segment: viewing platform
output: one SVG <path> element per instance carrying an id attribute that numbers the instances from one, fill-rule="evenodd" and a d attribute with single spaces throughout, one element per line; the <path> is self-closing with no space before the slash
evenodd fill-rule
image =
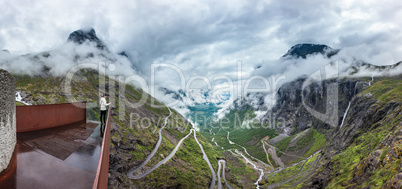
<path id="1" fill-rule="evenodd" d="M 54 189 L 52 188 L 72 188 L 76 189 L 85 188 L 107 188 L 108 178 L 110 134 L 110 111 L 109 111 L 105 128 L 105 134 L 101 138 L 100 126 L 100 122 L 87 121 L 86 116 L 86 103 L 75 103 L 71 104 L 61 104 L 30 106 L 17 106 L 16 110 L 17 130 L 17 143 L 11 161 L 7 170 L 0 174 L 0 188 L 6 188 L 8 189 L 19 188 L 23 189 L 28 188 Z"/>

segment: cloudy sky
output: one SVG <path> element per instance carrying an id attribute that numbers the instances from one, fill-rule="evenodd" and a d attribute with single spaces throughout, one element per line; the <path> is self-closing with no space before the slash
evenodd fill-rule
<path id="1" fill-rule="evenodd" d="M 0 4 L 0 49 L 6 49 L 14 55 L 35 52 L 39 52 L 55 48 L 63 44 L 71 32 L 80 28 L 93 27 L 101 39 L 115 52 L 126 51 L 135 67 L 140 73 L 149 74 L 151 63 L 166 63 L 178 65 L 188 77 L 196 75 L 211 77 L 224 73 L 231 76 L 236 75 L 237 65 L 240 61 L 246 78 L 256 65 L 278 59 L 292 46 L 299 43 L 316 43 L 344 49 L 358 58 L 379 65 L 391 64 L 402 60 L 402 18 L 402 2 L 398 0 L 377 1 L 373 0 L 355 1 L 347 0 L 333 1 L 311 0 L 306 1 L 298 0 L 267 1 L 259 0 L 227 0 L 215 1 L 203 0 L 191 1 L 183 0 L 159 1 L 151 0 L 123 1 L 119 2 L 92 0 L 86 1 L 76 0 L 62 1 L 2 0 Z"/>

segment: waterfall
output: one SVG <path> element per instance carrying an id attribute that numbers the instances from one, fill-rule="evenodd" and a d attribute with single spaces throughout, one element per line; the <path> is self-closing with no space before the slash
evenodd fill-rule
<path id="1" fill-rule="evenodd" d="M 344 114 L 342 120 L 340 127 L 341 129 L 343 125 L 345 120 L 351 104 L 352 100 L 350 100 L 348 105 L 347 109 L 346 109 Z M 356 91 L 358 83 L 357 81 L 354 88 L 354 92 L 352 98 L 353 100 L 353 98 L 356 94 Z"/>
<path id="2" fill-rule="evenodd" d="M 351 101 L 350 101 L 346 110 L 343 116 L 342 122 L 341 123 L 340 128 L 342 128 L 342 124 L 343 125 L 347 114 L 351 104 Z"/>
<path id="3" fill-rule="evenodd" d="M 370 82 L 369 80 L 369 86 L 371 86 L 371 82 L 372 83 L 374 79 L 374 75 L 372 75 L 371 78 L 372 78 Z"/>
<path id="4" fill-rule="evenodd" d="M 15 96 L 16 101 L 22 103 L 26 105 L 33 105 L 22 100 L 22 98 L 20 92 L 16 92 L 16 98 Z"/>

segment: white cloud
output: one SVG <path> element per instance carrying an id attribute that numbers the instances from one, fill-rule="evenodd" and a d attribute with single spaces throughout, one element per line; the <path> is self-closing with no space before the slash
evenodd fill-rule
<path id="1" fill-rule="evenodd" d="M 113 52 L 125 51 L 130 55 L 131 63 L 123 59 L 116 66 L 117 71 L 127 76 L 137 72 L 146 76 L 149 83 L 150 65 L 154 63 L 169 63 L 179 66 L 186 78 L 197 75 L 205 76 L 209 78 L 219 75 L 229 75 L 236 83 L 245 82 L 236 80 L 237 62 L 242 61 L 242 75 L 246 78 L 252 73 L 255 65 L 264 65 L 265 74 L 286 72 L 289 79 L 307 73 L 323 65 L 323 57 L 316 56 L 308 62 L 303 61 L 298 65 L 277 61 L 290 47 L 297 43 L 317 43 L 344 49 L 340 52 L 377 65 L 392 64 L 402 60 L 402 46 L 397 42 L 402 41 L 401 2 L 397 0 L 377 1 L 324 1 L 318 0 L 261 1 L 257 0 L 249 1 L 232 0 L 214 1 L 209 0 L 187 1 L 182 0 L 166 1 L 126 1 L 122 2 L 89 0 L 85 1 L 76 0 L 66 1 L 16 1 L 6 0 L 0 2 L 0 48 L 7 49 L 14 55 L 44 51 L 61 46 L 72 31 L 85 27 L 92 27 L 96 30 L 98 37 L 104 41 Z M 177 89 L 180 80 L 167 69 L 160 71 L 156 81 L 160 85 L 169 86 Z M 27 65 L 23 60 L 10 67 L 12 69 L 22 66 L 33 71 L 39 68 L 35 65 Z M 58 73 L 68 68 L 68 63 L 52 70 Z M 63 55 L 53 57 L 55 63 L 64 57 Z M 128 69 L 132 62 L 136 70 Z M 309 64 L 303 68 L 302 64 Z"/>

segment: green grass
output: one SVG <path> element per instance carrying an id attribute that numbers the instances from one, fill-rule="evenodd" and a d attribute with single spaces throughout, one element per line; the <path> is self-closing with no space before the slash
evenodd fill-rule
<path id="1" fill-rule="evenodd" d="M 116 101 L 113 105 L 112 121 L 117 129 L 112 131 L 111 158 L 113 165 L 117 163 L 122 164 L 131 168 L 144 160 L 153 149 L 158 139 L 158 135 L 157 131 L 162 125 L 165 117 L 169 114 L 169 110 L 160 102 L 142 91 L 142 90 L 131 85 L 125 85 L 125 94 L 127 101 L 135 103 L 139 101 L 145 94 L 147 98 L 144 106 L 137 109 L 126 106 L 125 112 L 119 112 L 120 108 L 119 100 L 120 94 L 119 87 L 124 84 L 111 80 L 106 76 L 100 76 L 101 79 L 105 78 L 105 83 L 99 83 L 99 77 L 98 73 L 92 70 L 82 70 L 76 73 L 76 77 L 71 84 L 71 93 L 78 100 L 83 100 L 97 103 L 99 99 L 99 85 L 106 84 L 106 90 L 108 85 L 114 82 L 115 89 Z M 211 173 L 209 167 L 203 158 L 201 151 L 192 134 L 184 142 L 174 157 L 151 174 L 140 180 L 129 180 L 125 173 L 119 173 L 119 175 L 114 177 L 123 187 L 158 188 L 173 186 L 185 188 L 207 188 L 211 179 Z M 24 75 L 15 75 L 17 90 L 25 92 L 35 99 L 35 104 L 43 104 L 67 102 L 66 97 L 62 94 L 64 77 L 40 77 Z M 174 140 L 178 141 L 190 132 L 191 126 L 181 115 L 172 109 L 172 115 L 170 116 L 162 138 L 162 143 L 156 154 L 146 166 L 152 166 L 168 155 L 174 148 Z M 214 169 L 218 166 L 216 157 L 223 157 L 222 152 L 215 149 L 204 137 L 197 133 L 197 138 L 202 145 Z M 136 113 L 151 120 L 150 126 L 146 128 L 137 127 L 136 123 L 130 127 L 130 113 Z M 99 120 L 99 107 L 87 109 L 87 117 L 91 120 Z M 160 108 L 151 106 L 152 100 L 157 105 L 161 105 L 164 107 Z M 119 115 L 124 115 L 125 119 L 120 119 Z M 23 105 L 23 104 L 16 102 L 16 105 Z"/>
<path id="2" fill-rule="evenodd" d="M 278 142 L 276 146 L 280 151 L 286 151 L 288 146 L 290 142 L 296 135 L 295 133 L 294 135 L 290 136 L 287 137 Z"/>
<path id="3" fill-rule="evenodd" d="M 326 138 L 324 134 L 320 133 L 315 129 L 314 129 L 312 133 L 313 133 L 313 143 L 309 150 L 309 151 L 303 156 L 308 157 L 324 147 L 326 143 Z"/>
<path id="4" fill-rule="evenodd" d="M 369 94 L 369 93 L 373 95 L 378 100 L 382 102 L 395 101 L 400 101 L 402 93 L 402 79 L 401 79 L 397 77 L 388 78 L 390 77 L 385 77 L 383 78 L 377 78 L 381 80 L 380 81 L 376 81 L 367 89 L 361 93 L 362 95 Z"/>
<path id="5" fill-rule="evenodd" d="M 17 102 L 16 100 L 16 106 L 24 106 L 26 105 L 20 102 Z"/>
<path id="6" fill-rule="evenodd" d="M 340 153 L 331 159 L 333 166 L 332 170 L 333 178 L 331 178 L 328 188 L 364 187 L 375 188 L 380 188 L 394 177 L 398 172 L 398 168 L 401 162 L 401 158 L 388 161 L 385 161 L 387 157 L 391 157 L 389 146 L 383 146 L 381 143 L 387 135 L 395 135 L 390 132 L 397 128 L 401 121 L 400 113 L 401 109 L 400 106 L 392 111 L 387 112 L 387 115 L 382 118 L 379 122 L 373 124 L 372 129 L 364 131 L 357 131 L 363 133 L 355 139 L 351 145 Z M 376 109 L 373 111 L 379 111 L 387 103 L 401 102 L 402 86 L 402 81 L 399 75 L 391 78 L 387 77 L 381 78 L 376 78 L 375 83 L 359 94 L 363 96 L 368 95 L 372 95 L 377 101 L 376 105 L 371 106 Z M 379 161 L 378 167 L 367 169 L 367 162 L 371 155 L 370 154 L 376 150 L 382 150 L 381 155 L 378 157 Z M 366 180 L 359 185 L 355 185 L 356 183 L 349 184 L 349 181 L 355 176 L 362 176 L 363 173 L 369 176 Z M 396 144 L 394 150 L 398 151 L 399 148 Z M 402 145 L 400 148 L 402 153 Z"/>
<path id="7" fill-rule="evenodd" d="M 272 177 L 270 177 L 263 182 L 267 185 L 284 182 L 285 181 L 291 178 L 299 171 L 304 162 L 304 161 L 294 166 L 283 169 L 283 170 Z M 306 171 L 310 168 L 312 168 L 312 166 L 318 155 L 319 154 L 316 154 L 306 162 L 302 170 L 295 178 L 295 179 L 276 188 L 285 188 L 289 187 L 294 183 L 301 179 L 301 178 L 306 176 L 301 174 Z"/>
<path id="8" fill-rule="evenodd" d="M 172 159 L 144 178 L 140 180 L 131 180 L 135 185 L 141 188 L 161 188 L 171 186 L 186 188 L 197 188 L 201 187 L 205 188 L 209 186 L 209 182 L 211 178 L 211 173 L 208 165 L 203 158 L 199 145 L 196 142 L 192 133 L 183 143 Z M 162 126 L 164 119 L 169 113 L 167 108 L 160 108 L 151 106 L 149 99 L 144 106 L 147 111 L 152 112 L 153 127 L 147 129 L 143 129 L 135 127 L 131 129 L 126 119 L 122 121 L 115 117 L 115 122 L 120 128 L 120 132 L 123 133 L 121 141 L 127 144 L 133 143 L 129 141 L 133 138 L 142 141 L 134 145 L 135 150 L 128 153 L 132 158 L 131 162 L 142 161 L 153 148 L 157 141 L 157 132 L 153 133 L 150 131 L 156 131 Z M 190 132 L 191 126 L 176 112 L 172 108 L 172 114 L 168 119 L 167 124 L 164 130 L 172 137 L 176 138 L 176 143 Z M 146 166 L 152 166 L 169 155 L 175 146 L 164 133 L 161 145 L 156 154 Z M 216 150 L 203 136 L 197 133 L 197 137 L 215 170 L 217 166 L 217 161 L 216 157 L 223 157 L 221 152 Z M 126 92 L 132 95 L 126 95 L 129 101 L 134 101 L 139 93 L 134 92 L 135 88 L 128 87 Z M 161 103 L 157 101 L 155 103 Z"/>
<path id="9" fill-rule="evenodd" d="M 354 168 L 363 160 L 368 157 L 370 153 L 374 151 L 379 145 L 389 131 L 390 123 L 377 128 L 374 130 L 363 134 L 356 139 L 353 144 L 341 153 L 333 157 L 331 161 L 335 162 L 334 171 L 339 172 L 339 175 L 335 177 L 332 181 L 328 186 L 332 188 L 343 188 L 342 183 L 348 183 L 349 180 L 353 178 L 354 172 Z M 370 186 L 376 188 L 382 185 L 382 181 L 390 179 L 390 174 L 384 174 L 389 172 L 390 167 L 398 167 L 394 164 L 390 164 L 385 168 L 375 171 L 374 175 L 370 178 L 371 182 Z M 386 149 L 383 150 L 387 151 Z"/>
<path id="10" fill-rule="evenodd" d="M 252 122 L 248 125 L 242 125 L 243 122 L 251 120 L 255 117 L 254 111 L 248 107 L 244 110 L 239 110 L 235 109 L 226 114 L 225 118 L 219 122 L 208 122 L 205 125 L 205 120 L 199 118 L 203 117 L 210 121 L 212 118 L 212 113 L 207 111 L 213 111 L 217 110 L 215 106 L 209 105 L 203 105 L 203 106 L 192 108 L 195 112 L 193 112 L 190 118 L 194 118 L 196 112 L 198 112 L 198 119 L 193 121 L 199 121 L 197 122 L 200 126 L 200 131 L 211 144 L 215 146 L 215 143 L 211 141 L 212 139 L 225 149 L 237 149 L 241 151 L 245 151 L 241 147 L 229 143 L 227 139 L 227 131 L 231 132 L 230 133 L 229 139 L 235 143 L 245 147 L 250 155 L 254 156 L 260 160 L 268 163 L 266 159 L 266 155 L 262 147 L 260 140 L 268 135 L 271 138 L 275 137 L 277 134 L 274 130 L 267 127 L 267 125 L 261 125 L 260 123 L 256 123 Z M 210 135 L 210 128 L 217 135 Z M 220 127 L 224 128 L 218 132 Z"/>
<path id="11" fill-rule="evenodd" d="M 308 157 L 316 152 L 325 146 L 326 142 L 326 138 L 324 134 L 320 133 L 315 129 L 309 129 L 306 134 L 297 139 L 296 140 L 296 145 L 294 146 L 289 146 L 291 140 L 295 138 L 297 134 L 292 135 L 285 138 L 276 144 L 276 147 L 281 151 L 286 152 L 290 152 L 304 148 L 307 146 L 311 146 L 305 154 L 300 154 L 306 157 Z M 281 153 L 278 153 L 279 158 L 280 156 Z"/>

